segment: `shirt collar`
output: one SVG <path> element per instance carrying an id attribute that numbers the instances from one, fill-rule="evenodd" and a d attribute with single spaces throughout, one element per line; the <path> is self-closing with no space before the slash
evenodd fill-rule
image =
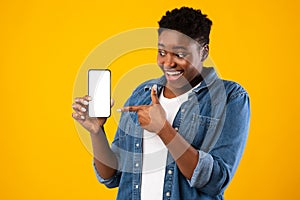
<path id="1" fill-rule="evenodd" d="M 200 85 L 200 86 L 194 89 L 193 91 L 197 93 L 202 89 L 208 87 L 213 84 L 214 81 L 218 79 L 218 75 L 216 73 L 215 69 L 212 67 L 203 67 L 201 72 L 202 78 L 203 76 L 203 80 Z"/>

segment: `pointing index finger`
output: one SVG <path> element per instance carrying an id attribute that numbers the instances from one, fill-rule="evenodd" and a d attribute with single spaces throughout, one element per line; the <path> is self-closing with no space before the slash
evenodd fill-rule
<path id="1" fill-rule="evenodd" d="M 117 109 L 117 112 L 136 112 L 140 110 L 141 108 L 142 110 L 142 106 L 128 106 L 126 107 L 125 107 Z"/>

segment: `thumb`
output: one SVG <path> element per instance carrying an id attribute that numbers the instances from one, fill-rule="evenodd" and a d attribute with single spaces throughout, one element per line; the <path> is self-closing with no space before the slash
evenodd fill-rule
<path id="1" fill-rule="evenodd" d="M 157 85 L 155 85 L 157 84 L 153 85 L 151 91 L 151 95 L 152 103 L 155 104 L 160 104 L 157 94 Z"/>
<path id="2" fill-rule="evenodd" d="M 111 107 L 113 107 L 115 102 L 114 99 L 111 98 Z"/>

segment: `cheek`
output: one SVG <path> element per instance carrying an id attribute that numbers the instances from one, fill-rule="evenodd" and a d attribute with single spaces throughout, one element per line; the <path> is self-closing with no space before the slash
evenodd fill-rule
<path id="1" fill-rule="evenodd" d="M 157 55 L 157 63 L 160 67 L 161 69 L 162 67 L 163 60 L 160 55 Z"/>
<path id="2" fill-rule="evenodd" d="M 157 64 L 162 71 L 164 71 L 163 66 L 164 65 L 160 62 L 158 61 L 160 60 L 157 60 Z"/>
<path id="3" fill-rule="evenodd" d="M 191 61 L 189 62 L 191 62 L 193 66 L 198 66 L 201 62 L 201 58 L 203 57 L 199 54 L 200 55 L 197 54 L 193 56 L 193 60 L 192 58 Z"/>
<path id="4" fill-rule="evenodd" d="M 194 57 L 191 55 L 186 56 L 184 59 L 179 59 L 175 60 L 178 62 L 176 63 L 179 63 L 183 66 L 188 66 L 193 65 L 194 61 Z"/>
<path id="5" fill-rule="evenodd" d="M 192 68 L 192 63 L 190 63 L 190 61 L 186 59 L 178 59 L 176 62 L 179 66 L 185 70 L 188 70 L 191 66 Z"/>
<path id="6" fill-rule="evenodd" d="M 185 64 L 182 63 L 181 68 L 183 68 L 186 73 L 186 76 L 195 76 L 193 75 L 199 73 L 197 69 L 195 69 L 197 68 L 193 66 L 192 63 L 188 62 L 183 63 Z"/>

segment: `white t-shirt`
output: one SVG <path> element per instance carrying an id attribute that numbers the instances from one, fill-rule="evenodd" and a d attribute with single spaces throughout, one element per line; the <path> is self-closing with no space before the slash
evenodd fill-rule
<path id="1" fill-rule="evenodd" d="M 142 172 L 141 195 L 141 200 L 158 200 L 163 198 L 163 187 L 165 174 L 165 170 L 168 150 L 165 145 L 157 134 L 146 130 L 144 130 L 143 137 L 143 163 Z M 173 124 L 173 121 L 182 103 L 188 100 L 188 94 L 193 91 L 191 90 L 177 97 L 169 99 L 164 97 L 162 90 L 159 100 L 166 113 L 167 121 L 171 124 Z"/>

